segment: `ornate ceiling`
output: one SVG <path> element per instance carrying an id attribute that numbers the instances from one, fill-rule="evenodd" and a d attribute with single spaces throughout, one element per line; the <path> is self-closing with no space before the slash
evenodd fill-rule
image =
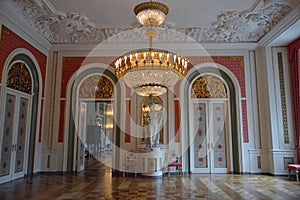
<path id="1" fill-rule="evenodd" d="M 250 9 L 238 10 L 230 10 L 221 12 L 209 25 L 205 25 L 198 27 L 179 27 L 171 23 L 166 22 L 162 27 L 166 31 L 178 31 L 200 43 L 225 43 L 248 42 L 257 42 L 267 33 L 287 14 L 300 3 L 300 0 L 257 0 Z M 0 4 L 13 8 L 13 12 L 20 16 L 31 26 L 48 41 L 53 44 L 80 43 L 98 43 L 106 40 L 112 36 L 131 30 L 139 28 L 138 22 L 128 27 L 120 27 L 100 28 L 84 14 L 80 13 L 65 11 L 57 11 L 49 1 L 45 0 L 2 0 Z"/>

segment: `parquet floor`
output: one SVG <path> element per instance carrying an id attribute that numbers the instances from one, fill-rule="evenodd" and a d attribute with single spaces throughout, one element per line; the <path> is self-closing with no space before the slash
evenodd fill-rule
<path id="1" fill-rule="evenodd" d="M 197 174 L 180 176 L 176 175 L 169 177 L 156 178 L 138 177 L 131 176 L 123 178 L 122 176 L 111 176 L 111 170 L 103 166 L 96 160 L 89 160 L 86 166 L 86 170 L 77 174 L 67 175 L 50 175 L 43 174 L 35 176 L 31 178 L 20 179 L 0 185 L 0 200 L 25 200 L 29 199 L 38 200 L 64 200 L 69 199 L 76 200 L 83 199 L 87 200 L 102 199 L 131 199 L 207 199 L 248 199 L 252 200 L 257 199 L 300 199 L 300 184 L 297 184 L 294 177 L 290 182 L 286 176 L 279 177 L 259 175 L 255 175 L 207 174 Z"/>

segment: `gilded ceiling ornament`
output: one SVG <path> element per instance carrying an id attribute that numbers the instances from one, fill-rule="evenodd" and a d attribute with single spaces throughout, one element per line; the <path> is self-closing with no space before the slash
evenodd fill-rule
<path id="1" fill-rule="evenodd" d="M 203 75 L 205 76 L 201 76 L 193 83 L 192 88 L 192 98 L 227 98 L 227 91 L 224 83 L 217 77 L 210 75 Z"/>
<path id="2" fill-rule="evenodd" d="M 112 83 L 109 79 L 104 76 L 99 75 L 96 75 L 92 76 L 83 81 L 84 82 L 80 85 L 79 94 L 79 98 L 85 98 L 100 99 L 98 98 L 105 99 L 109 99 L 113 98 L 114 85 Z"/>
<path id="3" fill-rule="evenodd" d="M 13 89 L 30 94 L 32 93 L 32 81 L 30 73 L 24 63 L 14 63 L 9 70 L 7 77 L 7 81 L 6 86 Z"/>

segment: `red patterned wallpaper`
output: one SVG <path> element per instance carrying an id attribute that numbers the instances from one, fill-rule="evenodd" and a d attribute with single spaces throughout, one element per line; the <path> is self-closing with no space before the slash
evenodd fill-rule
<path id="1" fill-rule="evenodd" d="M 60 114 L 59 125 L 59 129 L 58 142 L 63 142 L 64 138 L 64 133 L 63 135 L 64 130 L 64 126 L 65 122 L 64 124 L 65 110 L 65 101 L 63 100 L 61 100 L 60 105 Z"/>
<path id="2" fill-rule="evenodd" d="M 243 120 L 242 124 L 243 126 L 243 141 L 244 143 L 248 143 L 249 142 L 248 133 L 248 126 L 247 111 L 247 104 L 246 100 L 242 100 L 242 116 Z"/>
<path id="3" fill-rule="evenodd" d="M 0 80 L 1 80 L 4 67 L 4 64 L 9 54 L 14 50 L 18 48 L 24 48 L 28 50 L 33 54 L 37 61 L 39 65 L 42 77 L 43 86 L 45 85 L 46 66 L 47 56 L 42 53 L 27 42 L 19 36 L 4 26 L 2 26 L 1 36 L 0 43 Z M 44 96 L 44 88 L 43 88 L 43 92 L 42 96 Z"/>
<path id="4" fill-rule="evenodd" d="M 174 142 L 176 143 L 180 143 L 180 129 L 179 131 L 180 125 L 180 105 L 179 100 L 175 100 L 174 103 Z"/>

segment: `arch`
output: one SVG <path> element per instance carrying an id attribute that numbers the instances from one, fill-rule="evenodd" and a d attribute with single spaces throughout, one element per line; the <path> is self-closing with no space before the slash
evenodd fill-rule
<path id="1" fill-rule="evenodd" d="M 191 86 L 192 89 L 191 98 L 227 98 L 227 87 L 223 80 L 219 77 L 218 77 L 213 74 L 202 74 L 202 75 L 196 78 L 193 82 Z"/>
<path id="2" fill-rule="evenodd" d="M 36 133 L 39 129 L 40 125 L 37 120 L 40 119 L 42 90 L 43 85 L 42 84 L 42 77 L 39 65 L 35 57 L 29 50 L 22 48 L 18 48 L 11 52 L 8 56 L 5 62 L 3 71 L 2 76 L 2 88 L 1 93 L 2 91 L 1 97 L 5 98 L 7 81 L 7 76 L 11 67 L 13 63 L 20 62 L 24 63 L 28 69 L 30 73 L 32 80 L 32 94 L 31 92 L 32 100 L 31 112 L 30 125 L 30 131 L 29 136 L 28 153 L 27 172 L 24 173 L 28 175 L 33 175 L 34 166 L 35 148 L 37 141 Z M 4 105 L 4 100 L 1 104 L 2 109 Z"/>
<path id="3" fill-rule="evenodd" d="M 116 159 L 114 164 L 118 170 L 119 162 L 117 159 L 119 157 L 120 139 L 120 131 L 121 133 L 120 125 L 120 121 L 121 113 L 117 111 L 121 109 L 121 87 L 120 83 L 117 78 L 113 73 L 113 69 L 105 64 L 101 63 L 93 63 L 80 67 L 72 76 L 68 82 L 67 88 L 66 103 L 65 105 L 70 105 L 66 106 L 64 130 L 64 157 L 63 170 L 68 172 L 72 172 L 75 168 L 74 161 L 74 150 L 75 128 L 74 113 L 73 113 L 76 109 L 76 100 L 78 97 L 78 88 L 83 81 L 89 76 L 93 74 L 99 74 L 103 75 L 111 81 L 115 86 L 114 99 L 116 111 L 115 115 L 116 127 L 114 134 L 114 142 L 116 147 L 115 157 Z"/>
<path id="4" fill-rule="evenodd" d="M 242 128 L 242 123 L 240 123 L 241 115 L 241 104 L 240 100 L 241 96 L 240 87 L 238 81 L 233 73 L 226 67 L 216 63 L 210 62 L 206 63 L 202 63 L 193 67 L 194 68 L 190 69 L 186 77 L 182 82 L 180 86 L 181 105 L 189 105 L 190 92 L 190 88 L 193 81 L 199 76 L 205 73 L 213 74 L 218 76 L 222 78 L 226 83 L 229 89 L 228 93 L 231 106 L 230 105 L 230 109 L 232 140 L 233 169 L 233 173 L 240 173 L 242 170 L 241 154 L 242 150 L 241 140 Z M 190 171 L 190 141 L 189 134 L 181 134 L 182 140 L 182 145 L 184 152 L 183 158 L 185 166 L 185 171 Z M 181 106 L 181 117 L 184 121 L 181 131 L 183 133 L 189 133 L 189 111 L 187 107 Z"/>

